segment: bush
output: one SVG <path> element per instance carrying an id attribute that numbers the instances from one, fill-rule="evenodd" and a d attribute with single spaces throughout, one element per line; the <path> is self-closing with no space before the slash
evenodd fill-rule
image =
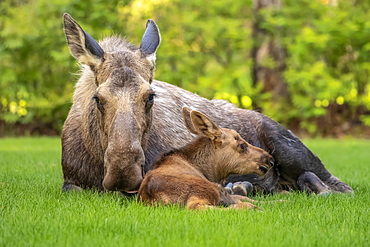
<path id="1" fill-rule="evenodd" d="M 359 122 L 370 126 L 370 85 L 369 80 L 370 64 L 367 60 L 370 44 L 369 1 L 339 1 L 337 6 L 326 5 L 321 1 L 300 0 L 299 4 L 295 1 L 284 1 L 281 9 L 266 8 L 260 11 L 258 19 L 267 36 L 281 43 L 287 51 L 286 68 L 282 75 L 289 91 L 289 98 L 282 98 L 277 102 L 272 99 L 272 92 L 266 91 L 262 83 L 252 83 L 251 69 L 254 62 L 250 52 L 258 43 L 251 38 L 254 19 L 253 1 L 213 1 L 179 0 L 93 1 L 48 1 L 44 0 L 28 1 L 3 0 L 0 4 L 0 120 L 9 125 L 15 124 L 38 123 L 60 132 L 70 106 L 78 69 L 75 61 L 69 53 L 62 29 L 62 14 L 67 11 L 96 39 L 116 33 L 129 37 L 135 44 L 139 44 L 148 18 L 155 19 L 162 33 L 162 43 L 157 55 L 157 65 L 156 78 L 179 86 L 208 98 L 219 98 L 228 100 L 241 107 L 251 109 L 259 105 L 265 114 L 291 128 L 298 128 L 312 134 L 324 134 L 333 124 L 340 126 L 346 123 Z M 263 66 L 274 68 L 277 61 L 267 56 Z M 328 117 L 332 119 L 325 129 L 325 121 Z"/>

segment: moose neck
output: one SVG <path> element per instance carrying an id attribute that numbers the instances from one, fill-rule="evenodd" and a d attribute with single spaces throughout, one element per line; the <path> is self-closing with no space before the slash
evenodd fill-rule
<path id="1" fill-rule="evenodd" d="M 192 142 L 179 150 L 181 154 L 189 163 L 191 165 L 201 172 L 209 181 L 214 182 L 219 182 L 226 178 L 228 174 L 222 169 L 218 168 L 219 163 L 217 159 L 216 150 L 215 146 L 212 140 L 208 138 L 202 137 L 198 137 Z"/>

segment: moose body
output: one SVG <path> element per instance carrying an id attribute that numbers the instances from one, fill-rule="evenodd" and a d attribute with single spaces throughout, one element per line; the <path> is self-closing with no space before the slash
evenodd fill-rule
<path id="1" fill-rule="evenodd" d="M 64 179 L 63 190 L 87 188 L 96 188 L 100 190 L 136 191 L 141 184 L 144 174 L 161 154 L 181 147 L 190 142 L 194 137 L 186 128 L 181 118 L 181 110 L 184 106 L 204 113 L 221 127 L 235 130 L 251 145 L 264 149 L 273 156 L 276 165 L 263 177 L 256 175 L 243 175 L 243 177 L 230 177 L 228 181 L 246 180 L 252 183 L 257 190 L 268 192 L 278 191 L 284 189 L 304 190 L 318 193 L 330 191 L 337 192 L 353 192 L 349 186 L 330 174 L 318 157 L 313 154 L 294 134 L 273 120 L 257 112 L 238 108 L 228 102 L 221 100 L 209 100 L 170 84 L 152 79 L 154 75 L 155 54 L 160 42 L 160 33 L 154 21 L 149 20 L 139 49 L 119 37 L 109 37 L 98 43 L 80 27 L 68 14 L 64 14 L 64 28 L 68 45 L 72 54 L 82 66 L 81 73 L 73 98 L 73 104 L 63 127 L 62 136 L 62 164 Z"/>
<path id="2" fill-rule="evenodd" d="M 215 124 L 205 115 L 199 112 L 183 107 L 183 116 L 187 129 L 194 134 L 198 135 L 192 142 L 181 148 L 170 152 L 162 156 L 159 160 L 155 162 L 152 168 L 145 176 L 138 193 L 138 201 L 153 204 L 173 204 L 178 203 L 190 209 L 200 209 L 209 208 L 222 205 L 237 208 L 253 208 L 254 205 L 240 201 L 243 197 L 235 195 L 230 195 L 219 183 L 225 179 L 231 174 L 245 174 L 254 173 L 260 175 L 264 175 L 273 164 L 273 158 L 265 151 L 249 144 L 234 130 L 220 128 Z"/>

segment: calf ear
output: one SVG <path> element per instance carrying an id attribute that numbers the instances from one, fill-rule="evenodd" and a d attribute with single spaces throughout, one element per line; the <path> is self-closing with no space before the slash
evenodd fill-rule
<path id="1" fill-rule="evenodd" d="M 192 110 L 186 107 L 183 107 L 182 110 L 182 114 L 184 121 L 185 125 L 190 132 L 194 134 L 195 134 L 199 135 L 198 134 L 197 130 L 194 128 L 191 118 L 191 112 Z"/>
<path id="2" fill-rule="evenodd" d="M 103 49 L 100 46 L 88 33 L 84 31 L 78 23 L 66 12 L 63 16 L 64 20 L 64 30 L 68 45 L 71 53 L 73 57 L 75 57 L 78 62 L 84 64 L 89 65 L 94 71 L 96 66 L 97 66 L 102 62 L 104 53 Z"/>
<path id="3" fill-rule="evenodd" d="M 222 135 L 222 130 L 204 114 L 200 112 L 196 111 L 191 111 L 190 115 L 193 126 L 198 135 L 202 135 L 209 138 L 213 140 L 220 140 Z"/>
<path id="4" fill-rule="evenodd" d="M 148 59 L 155 63 L 157 49 L 159 46 L 161 39 L 159 30 L 156 24 L 153 20 L 149 19 L 147 22 L 146 26 L 146 30 L 143 36 L 140 46 L 140 50 L 144 55 L 148 56 Z"/>

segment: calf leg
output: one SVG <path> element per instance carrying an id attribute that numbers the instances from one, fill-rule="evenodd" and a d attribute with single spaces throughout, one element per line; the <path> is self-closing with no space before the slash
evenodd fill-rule
<path id="1" fill-rule="evenodd" d="M 301 191 L 305 191 L 309 193 L 326 194 L 327 194 L 331 192 L 330 188 L 321 181 L 314 173 L 310 172 L 305 172 L 299 176 L 297 182 L 298 186 Z"/>
<path id="2" fill-rule="evenodd" d="M 231 196 L 236 203 L 247 201 L 255 203 L 266 203 L 283 202 L 288 202 L 285 200 L 280 200 L 264 201 L 260 201 L 254 200 L 245 196 L 235 195 L 231 195 Z"/>
<path id="3" fill-rule="evenodd" d="M 194 196 L 193 196 L 188 199 L 187 204 L 187 209 L 197 210 L 216 209 L 221 209 L 225 210 L 232 209 L 257 209 L 261 211 L 262 211 L 260 208 L 252 204 L 251 203 L 238 201 L 239 202 L 229 205 L 228 207 L 222 208 L 216 206 L 211 204 L 208 200 L 204 199 Z"/>
<path id="4" fill-rule="evenodd" d="M 211 208 L 215 208 L 215 206 L 210 203 L 209 200 L 195 196 L 191 196 L 187 201 L 186 205 L 187 209 L 200 210 L 208 209 Z"/>
<path id="5" fill-rule="evenodd" d="M 236 195 L 247 196 L 247 195 L 252 193 L 253 189 L 253 185 L 249 182 L 245 181 L 241 181 L 239 182 L 235 182 L 233 183 L 229 182 L 224 188 L 228 193 L 232 195 Z"/>
<path id="6" fill-rule="evenodd" d="M 230 196 L 235 203 L 239 203 L 243 201 L 247 201 L 255 203 L 257 203 L 261 201 L 257 201 L 245 196 L 237 195 L 230 195 Z"/>
<path id="7" fill-rule="evenodd" d="M 220 197 L 219 206 L 223 206 L 227 207 L 222 209 L 232 209 L 230 208 L 239 209 L 260 209 L 256 206 L 250 203 L 245 202 L 241 202 L 243 201 L 258 202 L 245 196 L 237 195 L 232 195 L 224 188 L 221 185 L 214 183 L 215 187 L 219 192 Z"/>
<path id="8" fill-rule="evenodd" d="M 232 185 L 232 188 L 233 194 L 238 195 L 246 196 L 251 193 L 253 189 L 253 185 L 249 182 L 245 181 L 241 182 L 237 182 Z"/>

